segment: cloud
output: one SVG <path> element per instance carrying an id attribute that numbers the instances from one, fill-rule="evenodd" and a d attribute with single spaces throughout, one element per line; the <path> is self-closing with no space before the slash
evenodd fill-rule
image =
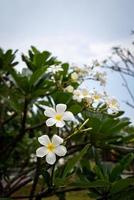
<path id="1" fill-rule="evenodd" d="M 34 37 L 26 39 L 26 38 L 22 41 L 18 39 L 18 40 L 10 42 L 11 41 L 7 41 L 6 46 L 5 44 L 6 48 L 20 49 L 18 51 L 27 53 L 26 52 L 30 47 L 32 45 L 36 46 L 38 49 L 42 50 L 46 50 L 51 51 L 53 55 L 59 57 L 57 58 L 61 60 L 67 62 L 79 64 L 88 64 L 94 59 L 102 60 L 106 58 L 110 55 L 111 55 L 112 50 L 110 49 L 115 46 L 118 46 L 122 44 L 123 47 L 130 47 L 131 42 L 131 38 L 129 39 L 124 39 L 117 41 L 108 42 L 104 41 L 100 42 L 93 41 L 88 37 L 84 35 L 80 34 L 76 35 L 72 34 L 64 35 L 53 35 L 49 36 L 47 35 L 41 38 L 34 38 Z"/>

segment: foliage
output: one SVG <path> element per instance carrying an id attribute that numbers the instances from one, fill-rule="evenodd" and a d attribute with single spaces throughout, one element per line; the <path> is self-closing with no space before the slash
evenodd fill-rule
<path id="1" fill-rule="evenodd" d="M 52 56 L 50 52 L 46 51 L 41 52 L 32 46 L 27 55 L 22 55 L 22 59 L 26 67 L 20 73 L 16 69 L 18 62 L 15 61 L 16 53 L 11 50 L 4 52 L 1 48 L 0 53 L 0 123 L 1 127 L 0 132 L 0 196 L 6 199 L 14 199 L 17 191 L 30 184 L 29 194 L 22 197 L 19 196 L 18 199 L 25 198 L 30 200 L 35 199 L 37 200 L 54 195 L 57 195 L 59 199 L 65 199 L 65 192 L 74 191 L 86 190 L 89 196 L 99 200 L 134 199 L 134 181 L 133 172 L 134 150 L 133 146 L 134 138 L 134 128 L 131 124 L 128 118 L 123 117 L 124 112 L 119 110 L 115 112 L 110 113 L 107 101 L 101 101 L 94 105 L 95 96 L 88 96 L 79 98 L 79 100 L 73 98 L 73 93 L 66 89 L 70 85 L 74 90 L 78 90 L 84 78 L 85 74 L 81 70 L 81 76 L 77 77 L 80 73 L 77 68 L 71 68 L 68 63 L 62 63 Z M 35 154 L 37 148 L 39 147 L 38 138 L 45 134 L 51 138 L 54 134 L 60 135 L 64 140 L 64 144 L 67 148 L 67 154 L 62 158 L 57 157 L 55 165 L 49 165 L 44 158 L 37 158 Z M 58 128 L 54 126 L 48 127 L 45 122 L 47 118 L 44 114 L 46 107 L 55 107 L 58 103 L 66 104 L 68 111 L 72 112 L 76 120 L 73 122 L 67 122 L 63 128 Z M 57 65 L 61 67 L 56 69 Z M 92 71 L 95 69 L 89 69 Z M 129 177 L 125 174 L 129 174 Z"/>

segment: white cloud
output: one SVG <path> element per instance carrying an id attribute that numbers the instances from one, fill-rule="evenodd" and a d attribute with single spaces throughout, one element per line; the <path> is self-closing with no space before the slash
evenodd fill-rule
<path id="1" fill-rule="evenodd" d="M 56 36 L 53 35 L 49 36 L 47 35 L 42 38 L 36 38 L 32 37 L 32 38 L 25 39 L 22 41 L 18 39 L 18 41 L 7 42 L 5 46 L 7 47 L 5 48 L 10 48 L 19 49 L 19 52 L 25 52 L 25 54 L 32 44 L 33 45 L 39 49 L 42 50 L 47 50 L 51 52 L 52 52 L 53 56 L 57 56 L 60 60 L 81 65 L 84 64 L 90 64 L 91 61 L 95 59 L 102 60 L 106 58 L 110 55 L 111 55 L 112 50 L 110 49 L 114 46 L 119 46 L 120 44 L 124 47 L 130 47 L 131 42 L 131 38 L 123 40 L 123 39 L 119 41 L 106 42 L 95 42 L 90 39 L 90 37 L 86 37 L 85 35 L 79 35 L 69 34 L 67 35 L 63 34 L 65 35 L 60 35 Z"/>

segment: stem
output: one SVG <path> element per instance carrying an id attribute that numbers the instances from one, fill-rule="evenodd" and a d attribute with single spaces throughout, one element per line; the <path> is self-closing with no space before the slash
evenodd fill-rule
<path id="1" fill-rule="evenodd" d="M 77 134 L 79 132 L 80 132 L 83 127 L 89 120 L 90 119 L 86 119 L 80 127 L 75 131 L 73 132 L 75 133 L 73 133 L 64 139 L 64 141 L 68 140 L 69 139 L 73 136 Z"/>

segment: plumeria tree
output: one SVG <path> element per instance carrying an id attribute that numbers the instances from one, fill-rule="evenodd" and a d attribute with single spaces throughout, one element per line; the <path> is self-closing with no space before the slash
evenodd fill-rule
<path id="1" fill-rule="evenodd" d="M 85 190 L 90 198 L 99 200 L 134 199 L 134 184 L 133 171 L 134 147 L 133 149 L 134 128 L 128 118 L 122 117 L 124 112 L 120 110 L 118 101 L 114 98 L 109 97 L 106 92 L 101 93 L 97 91 L 82 87 L 81 85 L 85 79 L 97 81 L 103 86 L 106 82 L 106 74 L 103 72 L 98 72 L 92 67 L 85 66 L 80 68 L 75 66 L 71 66 L 67 63 L 63 63 L 56 58 L 52 56 L 50 52 L 46 51 L 41 52 L 32 46 L 27 55 L 22 55 L 22 60 L 25 65 L 21 73 L 15 69 L 18 64 L 15 60 L 16 52 L 9 50 L 5 52 L 1 49 L 0 54 L 0 126 L 1 124 L 0 134 L 0 199 L 21 199 L 38 200 L 55 195 L 61 200 L 66 200 L 66 192 Z"/>

